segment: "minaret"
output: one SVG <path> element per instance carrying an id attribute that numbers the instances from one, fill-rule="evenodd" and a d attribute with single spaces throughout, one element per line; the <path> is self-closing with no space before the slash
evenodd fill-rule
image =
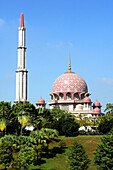
<path id="1" fill-rule="evenodd" d="M 20 23 L 20 27 L 18 28 L 19 34 L 18 52 L 18 67 L 16 71 L 16 100 L 14 102 L 15 104 L 21 102 L 28 102 L 27 99 L 27 75 L 28 71 L 26 69 L 26 54 L 25 39 L 25 32 L 26 28 L 24 26 L 24 16 L 22 12 L 21 14 Z"/>

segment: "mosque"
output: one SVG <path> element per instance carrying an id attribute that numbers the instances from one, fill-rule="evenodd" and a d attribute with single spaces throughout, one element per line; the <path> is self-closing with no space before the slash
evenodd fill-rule
<path id="1" fill-rule="evenodd" d="M 101 112 L 101 106 L 100 102 L 96 100 L 93 104 L 89 96 L 92 95 L 88 92 L 88 88 L 86 83 L 84 79 L 78 75 L 71 71 L 70 54 L 69 57 L 69 67 L 67 72 L 57 78 L 53 84 L 52 91 L 53 92 L 49 94 L 52 100 L 48 102 L 50 109 L 56 108 L 60 108 L 61 110 L 65 110 L 72 113 L 73 115 L 77 116 L 80 114 L 85 115 L 85 117 L 91 117 L 100 116 L 104 115 Z M 28 102 L 27 97 L 27 74 L 28 72 L 26 68 L 26 55 L 25 36 L 25 32 L 26 28 L 24 26 L 24 18 L 23 13 L 21 13 L 20 22 L 20 26 L 18 29 L 19 33 L 18 58 L 18 67 L 16 71 L 16 100 L 13 102 L 16 104 L 20 102 Z M 41 98 L 36 102 L 37 108 L 42 108 L 42 109 L 46 108 L 46 104 L 44 99 Z"/>

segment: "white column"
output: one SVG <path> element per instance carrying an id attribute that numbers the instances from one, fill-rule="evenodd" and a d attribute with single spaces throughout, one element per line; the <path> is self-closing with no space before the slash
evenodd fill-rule
<path id="1" fill-rule="evenodd" d="M 23 46 L 25 46 L 25 31 L 23 31 Z M 24 30 L 25 30 L 25 29 L 24 28 Z"/>
<path id="2" fill-rule="evenodd" d="M 17 99 L 19 102 L 20 98 L 20 72 L 18 72 L 18 97 Z"/>
<path id="3" fill-rule="evenodd" d="M 18 100 L 18 72 L 16 72 L 16 100 Z"/>
<path id="4" fill-rule="evenodd" d="M 18 28 L 19 32 L 19 47 L 22 46 L 22 30 L 19 26 L 19 30 Z"/>
<path id="5" fill-rule="evenodd" d="M 22 101 L 22 72 L 20 72 L 20 98 Z"/>
<path id="6" fill-rule="evenodd" d="M 26 85 L 26 98 L 25 98 L 27 101 L 27 73 L 29 72 L 26 72 L 26 83 L 25 81 Z"/>
<path id="7" fill-rule="evenodd" d="M 25 56 L 24 56 L 25 68 L 26 70 L 26 48 L 25 50 Z"/>
<path id="8" fill-rule="evenodd" d="M 24 72 L 24 100 L 26 100 L 26 72 Z"/>
<path id="9" fill-rule="evenodd" d="M 21 53 L 22 51 L 22 69 L 24 69 L 24 49 L 22 49 Z"/>

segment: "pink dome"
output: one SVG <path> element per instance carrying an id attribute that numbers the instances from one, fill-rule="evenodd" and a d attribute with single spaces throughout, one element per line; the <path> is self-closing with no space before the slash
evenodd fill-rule
<path id="1" fill-rule="evenodd" d="M 97 99 L 94 103 L 95 106 L 100 106 L 100 102 L 97 101 Z"/>
<path id="2" fill-rule="evenodd" d="M 99 108 L 95 108 L 94 110 L 93 108 L 93 113 L 100 113 L 100 109 Z"/>
<path id="3" fill-rule="evenodd" d="M 91 99 L 88 97 L 86 97 L 82 100 L 85 102 L 91 102 Z"/>
<path id="4" fill-rule="evenodd" d="M 52 91 L 53 93 L 58 92 L 75 92 L 73 93 L 78 92 L 84 92 L 86 93 L 88 91 L 86 82 L 78 75 L 73 72 L 67 72 L 57 78 L 54 83 L 52 89 Z"/>
<path id="5" fill-rule="evenodd" d="M 45 100 L 41 98 L 37 101 L 37 104 L 45 104 Z"/>

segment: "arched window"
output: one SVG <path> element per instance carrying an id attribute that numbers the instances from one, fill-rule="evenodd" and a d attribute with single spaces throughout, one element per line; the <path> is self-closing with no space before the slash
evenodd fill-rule
<path id="1" fill-rule="evenodd" d="M 62 100 L 64 99 L 64 94 L 63 93 L 59 93 L 59 99 Z"/>
<path id="2" fill-rule="evenodd" d="M 79 96 L 78 93 L 74 93 L 73 95 L 73 99 L 75 99 L 79 100 Z"/>
<path id="3" fill-rule="evenodd" d="M 51 95 L 51 100 L 53 100 L 53 95 Z"/>
<path id="4" fill-rule="evenodd" d="M 66 99 L 69 100 L 71 100 L 71 93 L 68 92 L 66 95 Z"/>
<path id="5" fill-rule="evenodd" d="M 84 93 L 82 93 L 81 95 L 80 93 L 80 98 L 83 99 L 84 99 L 85 95 L 84 97 Z"/>
<path id="6" fill-rule="evenodd" d="M 58 100 L 58 95 L 56 94 L 54 94 L 55 100 Z"/>

